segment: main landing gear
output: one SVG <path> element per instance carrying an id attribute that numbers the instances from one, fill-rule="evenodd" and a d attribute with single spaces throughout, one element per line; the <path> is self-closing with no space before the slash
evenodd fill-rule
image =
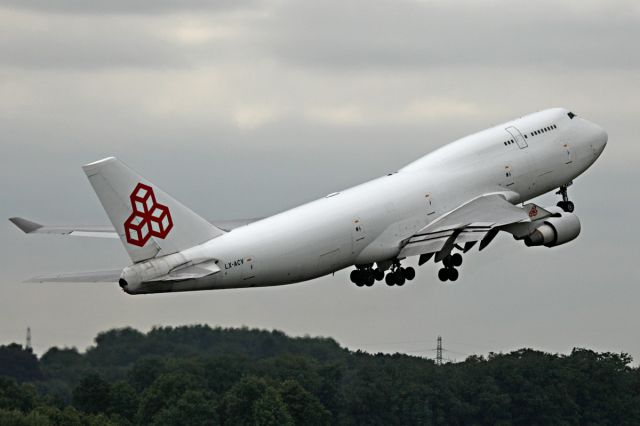
<path id="1" fill-rule="evenodd" d="M 575 209 L 574 203 L 569 200 L 567 189 L 572 183 L 571 181 L 566 185 L 561 186 L 556 194 L 560 194 L 562 197 L 562 201 L 558 202 L 557 206 L 564 210 L 565 212 L 572 213 Z"/>
<path id="2" fill-rule="evenodd" d="M 412 281 L 415 277 L 415 270 L 413 267 L 401 268 L 399 261 L 394 263 L 392 267 L 392 271 L 387 274 L 385 278 L 385 281 L 388 286 L 403 286 L 406 281 Z"/>
<path id="3" fill-rule="evenodd" d="M 442 261 L 444 267 L 439 270 L 438 274 L 438 278 L 443 282 L 448 280 L 452 281 L 456 281 L 459 276 L 459 271 L 455 268 L 461 266 L 463 260 L 461 253 L 456 253 L 452 255 L 450 254 L 443 258 Z"/>
<path id="4" fill-rule="evenodd" d="M 380 268 L 374 268 L 373 264 L 365 265 L 358 265 L 356 270 L 351 271 L 350 276 L 351 281 L 359 287 L 367 286 L 368 287 L 372 286 L 377 281 L 381 281 L 384 279 L 388 286 L 392 286 L 396 285 L 400 286 L 404 285 L 406 281 L 412 281 L 415 277 L 415 269 L 411 267 L 402 268 L 399 261 L 395 261 L 391 267 L 391 271 L 387 273 L 385 278 L 385 271 Z"/>
<path id="5" fill-rule="evenodd" d="M 384 271 L 378 268 L 374 269 L 372 264 L 368 265 L 364 265 L 358 266 L 358 269 L 351 271 L 350 276 L 351 281 L 359 287 L 365 286 L 369 287 L 373 285 L 375 281 L 381 281 L 384 277 Z"/>

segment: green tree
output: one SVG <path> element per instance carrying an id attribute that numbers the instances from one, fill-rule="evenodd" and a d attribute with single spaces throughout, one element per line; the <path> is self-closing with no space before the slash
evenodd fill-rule
<path id="1" fill-rule="evenodd" d="M 166 407 L 159 411 L 153 418 L 153 425 L 160 426 L 194 426 L 217 425 L 219 424 L 215 403 L 206 394 L 201 391 L 197 391 L 189 390 L 183 394 L 177 402 Z"/>
<path id="2" fill-rule="evenodd" d="M 25 349 L 20 345 L 13 343 L 14 344 L 0 346 L 0 376 L 10 377 L 20 382 L 39 380 L 43 377 L 39 366 L 37 358 L 30 349 Z"/>
<path id="3" fill-rule="evenodd" d="M 81 379 L 89 373 L 91 367 L 88 361 L 84 355 L 79 353 L 76 348 L 62 348 L 52 347 L 41 357 L 40 362 L 41 368 L 47 380 L 62 380 L 69 383 L 74 387 L 79 383 Z"/>
<path id="4" fill-rule="evenodd" d="M 161 359 L 157 357 L 145 357 L 136 361 L 129 371 L 127 375 L 129 383 L 139 392 L 141 392 L 153 383 L 159 375 L 163 373 L 165 369 L 165 362 Z"/>
<path id="5" fill-rule="evenodd" d="M 111 401 L 111 385 L 103 379 L 97 374 L 91 374 L 82 379 L 73 392 L 73 405 L 85 413 L 99 413 L 106 412 L 110 405 Z"/>
<path id="6" fill-rule="evenodd" d="M 118 381 L 111 386 L 110 396 L 109 401 L 108 414 L 113 415 L 115 414 L 129 421 L 133 421 L 137 412 L 139 404 L 139 398 L 137 393 L 133 387 L 128 383 L 124 381 Z"/>
<path id="7" fill-rule="evenodd" d="M 322 425 L 326 425 L 330 424 L 331 414 L 320 402 L 316 397 L 305 389 L 297 382 L 293 380 L 287 380 L 281 384 L 279 391 L 282 399 L 285 404 L 289 413 L 295 424 L 303 424 L 311 426 Z"/>
<path id="8" fill-rule="evenodd" d="M 32 410 L 35 406 L 37 402 L 37 395 L 34 387 L 26 384 L 17 384 L 14 380 L 2 377 L 0 377 L 0 409 L 5 409 L 10 411 L 16 409 L 25 412 Z"/>
<path id="9" fill-rule="evenodd" d="M 163 373 L 155 380 L 153 384 L 146 389 L 141 397 L 138 409 L 137 418 L 140 423 L 149 424 L 153 422 L 155 414 L 177 403 L 187 391 L 197 391 L 206 392 L 206 385 L 203 379 L 192 375 L 177 373 Z"/>
<path id="10" fill-rule="evenodd" d="M 249 376 L 242 379 L 226 392 L 222 399 L 219 409 L 221 423 L 225 425 L 245 425 L 294 424 L 280 393 L 264 379 L 253 376 Z"/>
<path id="11" fill-rule="evenodd" d="M 287 407 L 278 391 L 272 387 L 267 387 L 263 395 L 254 402 L 252 406 L 252 423 L 257 426 L 283 426 L 294 425 L 293 419 L 287 409 Z"/>

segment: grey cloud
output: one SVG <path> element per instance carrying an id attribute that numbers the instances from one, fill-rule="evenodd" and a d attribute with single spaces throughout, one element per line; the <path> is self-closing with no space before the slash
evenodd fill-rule
<path id="1" fill-rule="evenodd" d="M 249 7 L 256 4 L 258 0 L 187 0 L 183 1 L 165 0 L 120 0 L 100 1 L 66 0 L 51 1 L 43 0 L 0 0 L 0 6 L 11 8 L 50 12 L 61 13 L 100 14 L 144 14 L 198 11 L 224 11 Z"/>
<path id="2" fill-rule="evenodd" d="M 464 2 L 460 3 L 436 2 L 357 1 L 353 2 L 332 1 L 328 2 L 285 2 L 270 21 L 265 22 L 269 41 L 278 56 L 293 63 L 312 66 L 365 69 L 375 67 L 396 69 L 469 64 L 484 64 L 496 67 L 532 66 L 577 67 L 638 67 L 640 60 L 634 41 L 640 38 L 640 15 L 633 3 L 623 2 L 612 6 L 591 2 L 558 3 L 545 1 L 532 3 L 516 2 Z M 586 13 L 590 4 L 595 4 L 593 13 Z"/>
<path id="3" fill-rule="evenodd" d="M 187 62 L 185 54 L 168 40 L 164 40 L 152 33 L 145 27 L 128 19 L 111 19 L 25 16 L 2 17 L 4 37 L 0 38 L 0 66 L 36 69 L 50 68 L 71 69 L 89 69 L 115 67 L 150 67 L 161 68 L 186 66 Z"/>

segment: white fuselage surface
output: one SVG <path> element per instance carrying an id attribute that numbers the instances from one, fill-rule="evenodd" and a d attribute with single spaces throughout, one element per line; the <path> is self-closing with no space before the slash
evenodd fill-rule
<path id="1" fill-rule="evenodd" d="M 396 258 L 402 249 L 401 243 L 440 216 L 473 198 L 485 194 L 500 193 L 512 204 L 521 203 L 569 183 L 591 166 L 602 152 L 607 142 L 606 132 L 600 127 L 561 108 L 554 108 L 535 113 L 479 132 L 448 144 L 393 173 L 244 226 L 181 252 L 185 259 L 217 259 L 220 272 L 203 278 L 178 282 L 131 285 L 124 290 L 131 293 L 268 286 L 296 283 L 325 275 L 352 265 L 370 264 Z"/>

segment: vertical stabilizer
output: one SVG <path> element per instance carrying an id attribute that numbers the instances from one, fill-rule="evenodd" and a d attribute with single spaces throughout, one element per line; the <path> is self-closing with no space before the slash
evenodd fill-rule
<path id="1" fill-rule="evenodd" d="M 214 226 L 180 203 L 112 156 L 82 167 L 130 257 L 135 262 L 170 254 L 195 246 L 223 234 L 222 230 Z"/>

